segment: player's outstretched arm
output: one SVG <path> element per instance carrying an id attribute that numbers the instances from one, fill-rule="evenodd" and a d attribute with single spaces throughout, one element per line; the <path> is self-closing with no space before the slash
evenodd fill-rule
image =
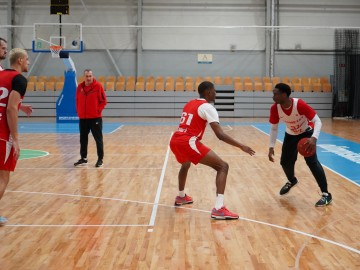
<path id="1" fill-rule="evenodd" d="M 251 155 L 255 155 L 255 151 L 251 148 L 241 143 L 234 139 L 223 131 L 223 130 L 218 122 L 213 122 L 209 124 L 216 135 L 218 139 L 223 141 L 226 143 L 239 148 L 243 151 Z"/>

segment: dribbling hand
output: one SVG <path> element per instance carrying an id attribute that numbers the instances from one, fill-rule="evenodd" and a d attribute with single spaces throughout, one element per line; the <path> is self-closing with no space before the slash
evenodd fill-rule
<path id="1" fill-rule="evenodd" d="M 274 148 L 269 148 L 268 156 L 269 160 L 269 161 L 274 162 L 274 157 L 275 153 L 274 152 Z"/>

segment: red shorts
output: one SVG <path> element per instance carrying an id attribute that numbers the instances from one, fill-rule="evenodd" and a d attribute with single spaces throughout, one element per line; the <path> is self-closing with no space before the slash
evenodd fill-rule
<path id="1" fill-rule="evenodd" d="M 12 146 L 12 144 L 7 141 L 0 139 L 0 170 L 10 171 L 14 171 L 16 166 L 17 160 L 14 156 L 14 149 Z"/>
<path id="2" fill-rule="evenodd" d="M 174 154 L 178 162 L 182 164 L 189 161 L 196 165 L 211 149 L 206 146 L 199 141 L 197 137 L 194 136 L 192 137 L 182 133 L 174 133 L 170 141 L 170 148 Z"/>

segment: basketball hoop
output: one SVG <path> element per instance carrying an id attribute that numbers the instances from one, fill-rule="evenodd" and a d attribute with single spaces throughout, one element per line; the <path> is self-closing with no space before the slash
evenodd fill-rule
<path id="1" fill-rule="evenodd" d="M 62 49 L 62 46 L 56 45 L 53 45 L 49 46 L 53 59 L 54 58 L 58 58 L 60 57 L 59 54 Z"/>

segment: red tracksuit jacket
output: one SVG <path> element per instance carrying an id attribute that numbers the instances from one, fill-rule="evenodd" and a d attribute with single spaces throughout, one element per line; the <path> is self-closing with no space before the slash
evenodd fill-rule
<path id="1" fill-rule="evenodd" d="M 98 118 L 102 117 L 102 112 L 107 102 L 106 96 L 103 88 L 101 84 L 94 79 L 92 83 L 88 86 L 85 86 L 85 82 L 80 83 L 77 88 L 76 95 L 76 108 L 79 118 L 82 119 Z"/>

